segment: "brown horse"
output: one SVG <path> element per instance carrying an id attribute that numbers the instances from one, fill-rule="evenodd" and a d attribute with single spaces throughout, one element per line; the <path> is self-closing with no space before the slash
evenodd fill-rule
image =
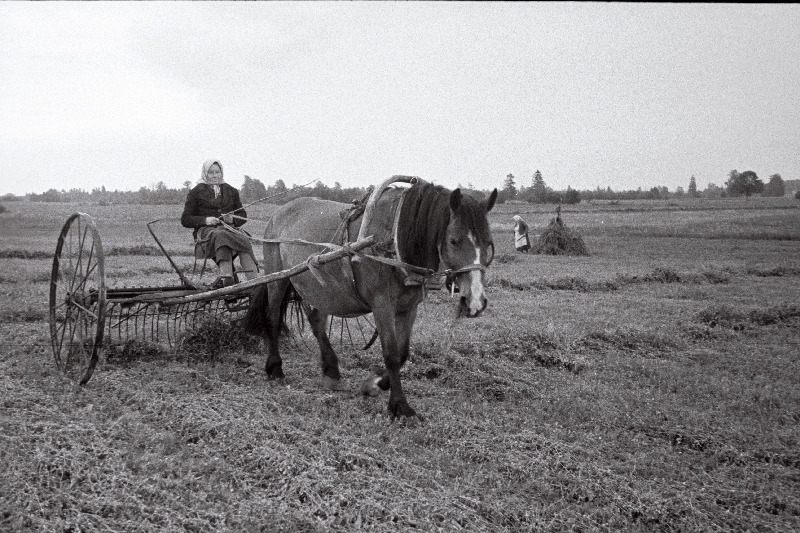
<path id="1" fill-rule="evenodd" d="M 334 389 L 339 388 L 340 374 L 338 360 L 325 331 L 326 316 L 353 317 L 372 312 L 381 344 L 385 368 L 384 374 L 365 383 L 364 394 L 377 395 L 378 389 L 391 390 L 388 405 L 391 418 L 418 416 L 408 403 L 402 389 L 399 371 L 409 356 L 410 341 L 418 305 L 424 297 L 425 273 L 449 274 L 459 291 L 461 312 L 467 316 L 478 316 L 488 304 L 484 288 L 485 271 L 492 259 L 494 248 L 487 217 L 497 198 L 496 188 L 484 201 L 419 180 L 398 177 L 385 182 L 372 194 L 363 217 L 344 223 L 340 215 L 349 205 L 315 198 L 299 198 L 284 205 L 272 215 L 265 232 L 265 240 L 281 241 L 264 243 L 264 272 L 275 272 L 308 260 L 310 255 L 325 251 L 325 247 L 315 243 L 329 243 L 337 238 L 347 241 L 356 239 L 340 237 L 345 229 L 346 235 L 375 236 L 376 244 L 361 255 L 320 266 L 291 278 L 263 285 L 254 295 L 244 325 L 247 332 L 263 335 L 268 353 L 265 370 L 270 379 L 284 378 L 278 346 L 278 338 L 291 286 L 302 301 L 310 326 L 320 346 L 323 384 Z M 393 180 L 412 183 L 411 187 L 388 187 Z"/>

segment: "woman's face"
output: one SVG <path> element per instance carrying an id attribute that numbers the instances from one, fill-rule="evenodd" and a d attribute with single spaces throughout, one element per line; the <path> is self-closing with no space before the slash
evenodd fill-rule
<path id="1" fill-rule="evenodd" d="M 209 168 L 207 172 L 207 179 L 209 183 L 219 183 L 222 177 L 222 173 L 221 169 L 218 164 L 214 163 Z"/>

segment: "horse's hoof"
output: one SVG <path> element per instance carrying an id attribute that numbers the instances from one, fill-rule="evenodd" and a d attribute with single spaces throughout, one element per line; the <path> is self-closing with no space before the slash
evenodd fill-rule
<path id="1" fill-rule="evenodd" d="M 363 381 L 361 388 L 361 393 L 366 396 L 375 397 L 379 395 L 381 391 L 378 384 L 382 377 L 378 376 L 377 377 L 369 378 Z"/>
<path id="2" fill-rule="evenodd" d="M 392 425 L 396 420 L 400 420 L 400 425 L 404 427 L 415 427 L 424 421 L 422 417 L 415 412 L 414 409 L 409 406 L 405 400 L 394 402 L 390 401 L 389 406 L 389 411 Z"/>
<path id="3" fill-rule="evenodd" d="M 274 380 L 283 380 L 285 377 L 284 373 L 280 365 L 274 365 L 276 366 L 269 367 L 265 369 L 267 375 L 267 379 L 271 381 Z"/>
<path id="4" fill-rule="evenodd" d="M 328 376 L 323 376 L 320 381 L 320 384 L 323 388 L 334 391 L 341 391 L 345 389 L 345 387 L 341 380 L 335 379 Z"/>
<path id="5" fill-rule="evenodd" d="M 399 426 L 402 427 L 415 428 L 420 426 L 424 424 L 424 419 L 420 415 L 416 415 L 410 416 L 405 416 L 393 417 L 392 424 L 398 422 Z"/>

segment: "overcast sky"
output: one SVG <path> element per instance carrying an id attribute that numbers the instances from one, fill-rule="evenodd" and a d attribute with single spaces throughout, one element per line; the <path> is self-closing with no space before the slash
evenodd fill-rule
<path id="1" fill-rule="evenodd" d="M 227 182 L 240 187 L 246 174 L 269 185 L 281 178 L 288 186 L 319 179 L 327 185 L 368 186 L 395 174 L 416 175 L 451 188 L 460 184 L 482 189 L 501 187 L 507 174 L 514 173 L 517 184 L 529 186 L 535 169 L 541 171 L 547 185 L 557 189 L 687 187 L 692 174 L 702 189 L 710 182 L 722 185 L 731 169 L 755 171 L 765 182 L 776 172 L 786 179 L 800 179 L 800 5 L 460 2 L 226 2 L 104 3 L 0 2 L 0 160 L 0 193 L 20 194 L 70 188 L 135 190 L 162 181 L 172 188 L 198 179 L 204 159 L 220 158 Z"/>

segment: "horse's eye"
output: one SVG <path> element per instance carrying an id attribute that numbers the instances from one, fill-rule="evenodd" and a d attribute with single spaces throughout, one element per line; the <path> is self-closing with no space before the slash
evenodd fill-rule
<path id="1" fill-rule="evenodd" d="M 450 240 L 449 241 L 451 246 L 458 246 L 459 242 L 460 241 L 456 238 L 450 238 Z"/>

